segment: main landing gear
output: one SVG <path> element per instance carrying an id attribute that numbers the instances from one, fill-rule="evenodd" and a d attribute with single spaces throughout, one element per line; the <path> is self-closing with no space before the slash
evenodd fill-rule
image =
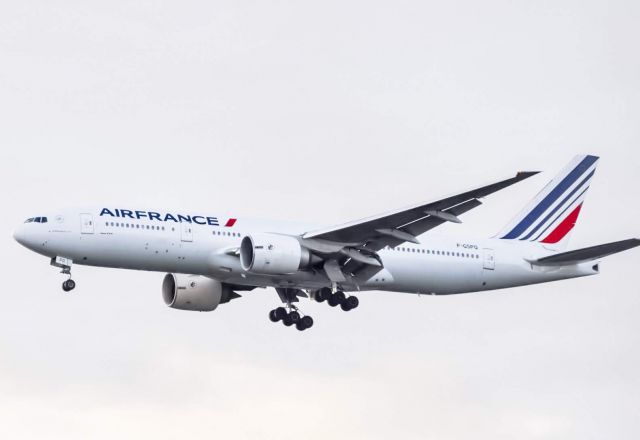
<path id="1" fill-rule="evenodd" d="M 346 296 L 344 292 L 340 291 L 332 292 L 330 288 L 326 287 L 317 291 L 315 295 L 315 300 L 321 303 L 325 301 L 332 307 L 340 306 L 343 311 L 349 311 L 354 309 L 358 307 L 359 301 L 356 296 Z"/>
<path id="2" fill-rule="evenodd" d="M 307 315 L 301 316 L 296 306 L 287 303 L 287 308 L 283 307 L 279 307 L 269 312 L 269 319 L 274 322 L 282 321 L 285 326 L 289 327 L 293 325 L 300 331 L 303 331 L 313 326 L 313 319 Z"/>

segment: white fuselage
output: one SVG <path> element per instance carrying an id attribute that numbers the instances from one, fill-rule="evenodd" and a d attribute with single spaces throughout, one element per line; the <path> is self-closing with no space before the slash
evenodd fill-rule
<path id="1" fill-rule="evenodd" d="M 27 222 L 15 231 L 15 239 L 30 249 L 51 258 L 62 257 L 72 259 L 74 264 L 116 268 L 201 275 L 237 285 L 268 287 L 293 287 L 303 289 L 315 289 L 332 284 L 323 270 L 302 270 L 291 274 L 261 275 L 243 270 L 236 252 L 244 236 L 262 232 L 299 235 L 316 227 L 312 226 L 243 219 L 233 219 L 195 216 L 180 220 L 175 216 L 171 219 L 149 218 L 150 211 L 127 211 L 135 214 L 123 217 L 105 214 L 103 209 L 88 208 L 62 211 L 47 216 L 47 223 Z M 539 244 L 495 239 L 470 240 L 439 236 L 429 233 L 420 238 L 421 245 L 406 243 L 393 249 L 385 248 L 378 252 L 384 268 L 368 279 L 361 279 L 341 285 L 342 290 L 381 290 L 427 294 L 450 294 L 489 290 L 552 281 L 595 274 L 599 271 L 596 262 L 558 267 L 539 267 L 527 262 L 553 253 Z"/>

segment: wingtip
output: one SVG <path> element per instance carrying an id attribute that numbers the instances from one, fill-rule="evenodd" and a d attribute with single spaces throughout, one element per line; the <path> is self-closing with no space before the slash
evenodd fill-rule
<path id="1" fill-rule="evenodd" d="M 516 178 L 521 179 L 525 179 L 531 177 L 540 173 L 540 171 L 521 171 L 516 174 Z"/>

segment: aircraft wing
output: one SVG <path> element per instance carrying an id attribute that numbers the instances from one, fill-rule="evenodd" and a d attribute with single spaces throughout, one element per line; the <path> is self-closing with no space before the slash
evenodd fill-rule
<path id="1" fill-rule="evenodd" d="M 533 176 L 539 172 L 520 172 L 514 177 L 431 202 L 414 205 L 406 208 L 329 228 L 305 233 L 302 237 L 305 240 L 320 240 L 341 243 L 357 244 L 371 250 L 376 251 L 388 246 L 396 246 L 407 241 L 415 243 L 420 243 L 416 237 L 447 221 L 460 223 L 458 216 L 482 204 L 479 199 Z"/>

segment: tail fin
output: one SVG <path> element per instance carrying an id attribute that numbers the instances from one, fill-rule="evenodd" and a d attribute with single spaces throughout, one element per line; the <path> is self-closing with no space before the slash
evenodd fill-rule
<path id="1" fill-rule="evenodd" d="M 498 235 L 499 239 L 538 242 L 550 248 L 563 249 L 567 245 L 571 231 L 576 223 L 587 191 L 593 178 L 599 157 L 590 155 L 581 155 L 575 157 Z"/>

